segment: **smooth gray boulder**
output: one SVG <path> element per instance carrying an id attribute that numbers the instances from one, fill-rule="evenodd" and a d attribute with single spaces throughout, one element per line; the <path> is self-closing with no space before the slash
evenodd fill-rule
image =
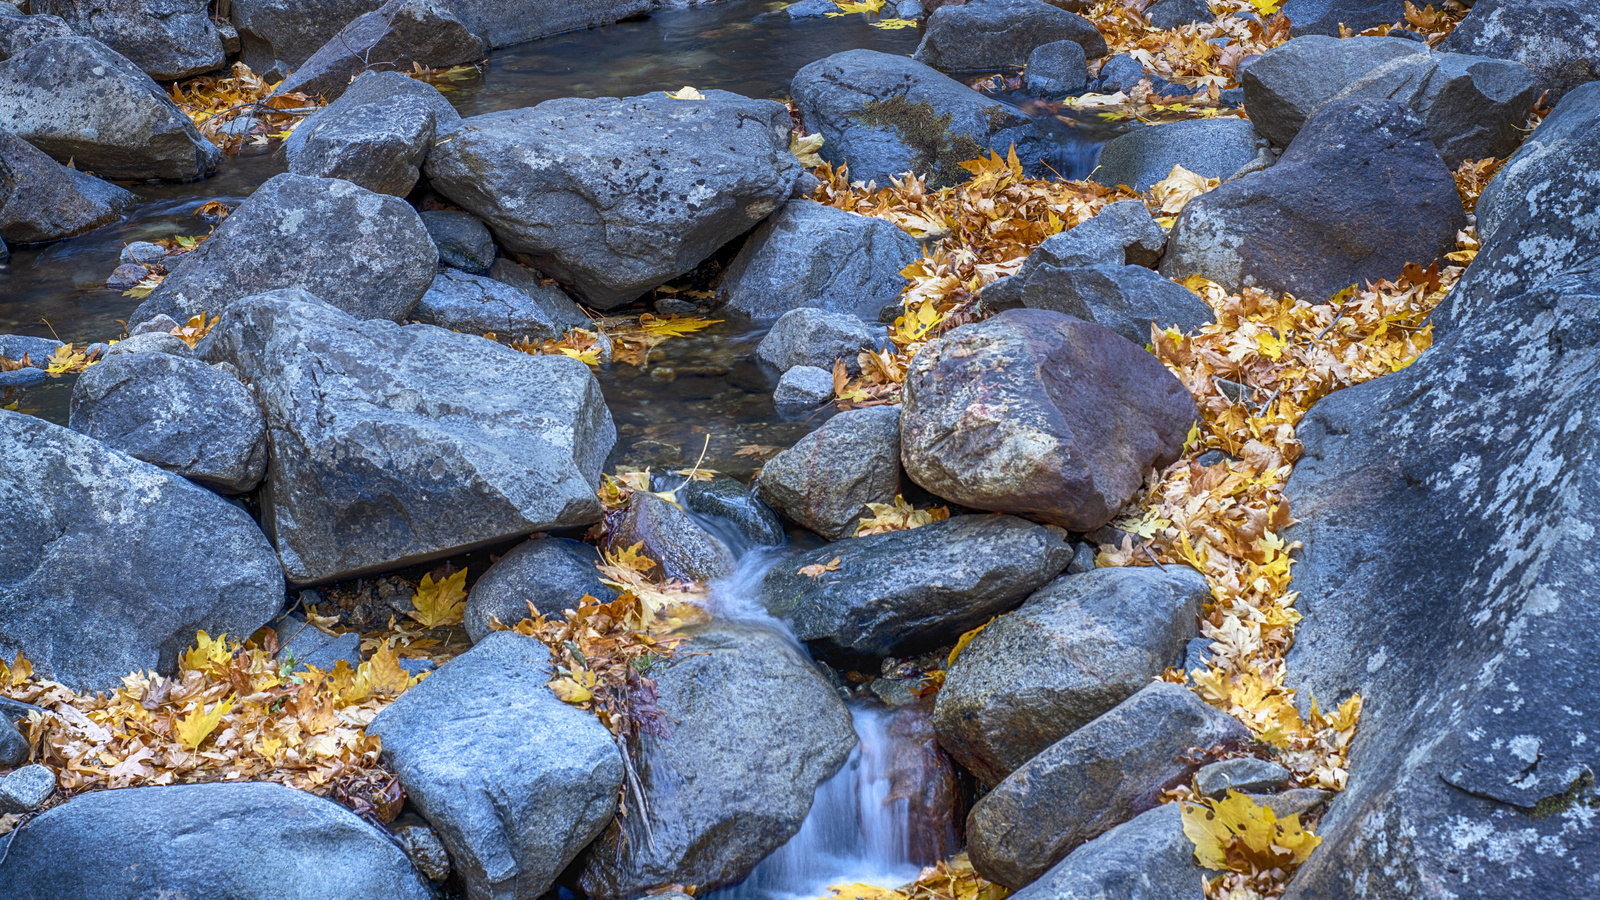
<path id="1" fill-rule="evenodd" d="M 799 831 L 818 787 L 843 765 L 857 742 L 847 708 L 810 660 L 785 637 L 753 626 L 717 623 L 684 630 L 688 640 L 674 659 L 652 670 L 659 708 L 667 725 L 663 733 L 644 729 L 638 738 L 634 757 L 651 825 L 649 831 L 631 800 L 627 817 L 617 817 L 590 848 L 578 882 L 596 900 L 623 900 L 652 887 L 689 882 L 708 890 L 743 879 L 757 863 Z"/>
<path id="2" fill-rule="evenodd" d="M 1071 560 L 1071 548 L 1056 532 L 1009 515 L 957 516 L 913 529 L 849 539 L 793 556 L 774 567 L 761 584 L 760 601 L 771 614 L 787 623 L 798 637 L 825 652 L 902 656 L 952 642 L 963 632 L 1010 608 L 1061 572 Z M 800 571 L 810 565 L 831 566 L 837 558 L 837 566 L 814 577 Z"/>
<path id="3" fill-rule="evenodd" d="M 482 638 L 470 651 L 450 661 L 377 715 L 367 731 L 383 740 L 383 760 L 396 772 L 409 800 L 441 837 L 473 900 L 537 898 L 614 816 L 624 777 L 623 761 L 612 736 L 592 713 L 561 701 L 546 685 L 555 676 L 549 650 L 535 638 L 500 631 Z"/>
<path id="4" fill-rule="evenodd" d="M 321 123 L 340 119 L 356 109 L 371 104 L 394 104 L 407 101 L 420 102 L 433 112 L 436 137 L 444 138 L 462 121 L 460 115 L 438 89 L 428 83 L 397 72 L 366 71 L 351 81 L 331 103 L 306 117 L 283 142 L 285 157 L 294 157 Z"/>
<path id="5" fill-rule="evenodd" d="M 400 327 L 382 320 L 358 320 L 302 291 L 275 291 L 235 302 L 199 349 L 206 360 L 233 363 L 254 388 L 266 414 L 271 450 L 262 502 L 264 526 L 274 539 L 291 582 L 305 584 L 422 562 L 539 531 L 593 524 L 602 514 L 594 489 L 616 433 L 598 385 L 585 364 L 564 356 L 531 356 L 483 339 L 424 325 Z"/>
<path id="6" fill-rule="evenodd" d="M 181 322 L 201 312 L 219 315 L 240 299 L 275 289 L 302 289 L 359 318 L 400 321 L 408 315 L 432 283 L 437 269 L 437 252 L 414 209 L 398 198 L 380 195 L 343 180 L 310 177 L 288 173 L 270 178 L 232 212 L 199 247 L 187 253 L 133 314 L 135 323 L 163 314 Z"/>
<path id="7" fill-rule="evenodd" d="M 109 790 L 82 794 L 30 821 L 16 832 L 0 869 L 0 894 L 15 900 L 145 900 L 156 897 L 250 898 L 254 900 L 303 900 L 314 896 L 355 900 L 429 900 L 433 893 L 398 846 L 381 830 L 335 802 L 275 783 L 213 783 Z"/>
<path id="8" fill-rule="evenodd" d="M 488 275 L 495 262 L 496 247 L 487 226 L 470 214 L 457 210 L 433 210 L 419 213 L 424 226 L 439 252 L 440 264 L 474 275 Z"/>
<path id="9" fill-rule="evenodd" d="M 1080 45 L 1088 59 L 1098 59 L 1107 53 L 1107 43 L 1094 25 L 1082 17 L 1041 0 L 970 0 L 962 5 L 942 5 L 928 17 L 921 43 L 912 58 L 943 71 L 992 70 L 1026 65 L 1029 55 L 1036 47 L 1058 41 L 1071 41 Z"/>
<path id="10" fill-rule="evenodd" d="M 1166 30 L 1176 29 L 1186 25 L 1211 22 L 1214 18 L 1209 6 L 1204 0 L 1159 0 L 1145 11 L 1145 17 L 1150 24 L 1159 29 Z"/>
<path id="11" fill-rule="evenodd" d="M 435 139 L 435 121 L 431 108 L 417 100 L 403 96 L 396 101 L 367 104 L 348 109 L 335 118 L 324 117 L 315 122 L 293 152 L 288 154 L 290 172 L 305 176 L 343 179 L 377 193 L 404 198 L 418 182 L 421 166 Z"/>
<path id="12" fill-rule="evenodd" d="M 1200 297 L 1183 286 L 1143 266 L 1117 264 L 1062 268 L 1045 263 L 1033 266 L 1030 261 L 1017 274 L 986 287 L 982 295 L 985 304 L 994 309 L 1029 308 L 1051 310 L 1103 325 L 1138 345 L 1150 344 L 1152 322 L 1159 329 L 1175 328 L 1185 332 L 1193 331 L 1216 318 L 1213 310 Z"/>
<path id="13" fill-rule="evenodd" d="M 1203 881 L 1216 875 L 1196 865 L 1193 842 L 1182 832 L 1181 805 L 1175 802 L 1158 806 L 1136 816 L 1075 849 L 1051 869 L 1013 895 L 1018 900 L 1204 900 Z"/>
<path id="14" fill-rule="evenodd" d="M 900 411 L 891 405 L 843 411 L 766 463 L 756 485 L 759 498 L 794 522 L 831 540 L 853 536 L 861 517 L 870 516 L 869 503 L 890 503 L 901 490 L 900 437 Z"/>
<path id="15" fill-rule="evenodd" d="M 559 337 L 567 329 L 555 320 L 544 306 L 522 291 L 500 281 L 447 268 L 441 271 L 410 315 L 413 321 L 435 325 L 450 330 L 479 335 L 491 332 L 498 338 L 541 342 Z"/>
<path id="16" fill-rule="evenodd" d="M 1287 147 L 1314 112 L 1345 87 L 1383 64 L 1404 58 L 1429 56 L 1426 45 L 1400 38 L 1380 37 L 1355 37 L 1346 39 L 1324 36 L 1309 36 L 1288 41 L 1256 59 L 1240 76 L 1247 112 L 1259 132 L 1276 146 Z"/>
<path id="17" fill-rule="evenodd" d="M 157 81 L 175 81 L 220 68 L 225 64 L 225 57 L 221 37 L 209 16 L 207 0 L 30 0 L 32 13 L 58 16 L 79 33 L 96 39 L 125 57 Z"/>
<path id="18" fill-rule="evenodd" d="M 859 374 L 860 366 L 857 358 L 861 352 L 874 350 L 880 342 L 882 327 L 872 328 L 854 315 L 847 313 L 833 313 L 811 308 L 799 308 L 783 314 L 755 349 L 755 357 L 782 373 L 798 366 L 814 366 L 831 372 L 836 360 L 844 360 L 847 371 Z"/>
<path id="19" fill-rule="evenodd" d="M 816 366 L 800 365 L 790 368 L 782 374 L 773 395 L 775 405 L 781 408 L 795 407 L 806 408 L 818 407 L 832 400 L 834 392 L 833 380 L 830 371 Z"/>
<path id="20" fill-rule="evenodd" d="M 492 49 L 618 21 L 652 11 L 659 5 L 653 0 L 520 0 L 511 4 L 498 0 L 451 0 L 451 8 L 471 32 L 481 36 Z"/>
<path id="21" fill-rule="evenodd" d="M 493 622 L 497 619 L 508 628 L 533 615 L 530 607 L 540 615 L 558 617 L 565 609 L 576 609 L 586 594 L 604 602 L 615 599 L 617 591 L 601 582 L 597 569 L 601 556 L 593 546 L 572 539 L 547 536 L 520 543 L 489 567 L 473 585 L 464 608 L 464 625 L 473 643 L 482 641 L 493 632 Z"/>
<path id="22" fill-rule="evenodd" d="M 444 69 L 477 61 L 487 56 L 488 46 L 459 20 L 448 0 L 390 0 L 351 20 L 301 64 L 276 88 L 276 93 L 300 92 L 332 99 L 341 96 L 356 77 L 378 65 L 403 73 L 417 67 Z"/>
<path id="23" fill-rule="evenodd" d="M 65 167 L 16 136 L 0 130 L 0 239 L 13 246 L 47 242 L 78 235 L 118 220 L 135 199 L 129 192 L 82 172 Z"/>
<path id="24" fill-rule="evenodd" d="M 975 637 L 950 668 L 937 699 L 933 720 L 942 748 L 986 784 L 994 785 L 1044 750 L 1106 712 L 1155 679 L 1180 659 L 1186 642 L 1196 634 L 1199 609 L 1211 594 L 1205 578 L 1191 569 L 1170 566 L 1169 570 L 1130 567 L 1097 569 L 1056 579 L 1030 596 L 1017 610 L 999 617 Z"/>
<path id="25" fill-rule="evenodd" d="M 565 329 L 574 327 L 594 331 L 594 323 L 581 307 L 560 288 L 537 272 L 503 258 L 494 259 L 488 276 L 516 288 L 534 300 L 549 316 L 552 320 Z"/>
<path id="26" fill-rule="evenodd" d="M 1228 178 L 1257 156 L 1260 136 L 1251 122 L 1231 117 L 1170 122 L 1142 127 L 1113 139 L 1102 148 L 1097 167 L 1089 178 L 1106 186 L 1128 185 L 1141 192 L 1166 179 L 1176 165 L 1207 178 Z"/>
<path id="27" fill-rule="evenodd" d="M 252 392 L 232 375 L 197 360 L 159 352 L 112 354 L 80 375 L 73 388 L 69 427 L 121 452 L 228 495 L 251 491 L 260 481 L 266 468 L 267 440 L 265 420 Z"/>
<path id="28" fill-rule="evenodd" d="M 45 39 L 0 62 L 0 128 L 21 138 L 63 164 L 72 159 L 77 168 L 104 178 L 135 180 L 156 179 L 189 181 L 214 172 L 222 156 L 220 148 L 205 138 L 159 86 L 126 58 L 90 37 Z"/>
<path id="29" fill-rule="evenodd" d="M 660 93 L 630 98 L 556 99 L 528 108 L 491 113 L 464 120 L 449 141 L 433 149 L 424 168 L 435 190 L 487 223 L 504 249 L 524 255 L 593 308 L 607 309 L 635 300 L 649 290 L 689 270 L 773 212 L 789 197 L 802 169 L 788 148 L 791 120 L 782 104 L 711 90 L 703 100 L 680 100 Z"/>
<path id="30" fill-rule="evenodd" d="M 250 634 L 277 614 L 283 599 L 283 574 L 262 532 L 244 511 L 191 482 L 115 451 L 84 435 L 17 412 L 0 411 L 0 655 L 10 659 L 20 652 L 31 661 L 37 674 L 77 689 L 113 689 L 127 673 L 149 669 L 170 674 L 197 632 Z"/>
<path id="31" fill-rule="evenodd" d="M 832 313 L 851 314 L 867 322 L 877 322 L 886 308 L 897 308 L 908 282 L 899 272 L 922 256 L 919 242 L 888 221 L 847 212 L 804 199 L 791 200 L 756 228 L 724 274 L 718 293 L 726 304 L 725 309 L 758 320 L 769 320 L 801 308 L 813 308 Z"/>
<path id="32" fill-rule="evenodd" d="M 1538 90 L 1549 92 L 1548 99 L 1554 103 L 1578 86 L 1600 77 L 1600 8 L 1588 0 L 1479 0 L 1438 48 L 1443 51 L 1517 61 L 1535 72 Z"/>
<path id="33" fill-rule="evenodd" d="M 1407 26 L 1405 0 L 1286 0 L 1280 10 L 1291 22 L 1291 35 L 1298 37 L 1304 35 L 1321 35 L 1340 38 L 1341 26 L 1356 34 L 1376 26 L 1398 24 Z"/>
<path id="34" fill-rule="evenodd" d="M 737 480 L 726 476 L 718 476 L 706 481 L 692 480 L 679 491 L 681 501 L 686 510 L 706 516 L 714 516 L 728 521 L 747 539 L 757 544 L 772 546 L 781 545 L 784 541 L 784 530 L 774 510 L 756 496 L 753 490 Z"/>
<path id="35" fill-rule="evenodd" d="M 1149 684 L 1116 707 L 1040 753 L 979 800 L 968 816 L 969 851 L 974 868 L 984 877 L 1017 890 L 1037 880 L 1076 848 L 1132 818 L 1138 805 L 1154 805 L 1160 792 L 1188 776 L 1188 764 L 1181 758 L 1193 748 L 1207 748 L 1228 741 L 1248 740 L 1249 732 L 1238 721 L 1202 702 L 1192 691 L 1167 681 Z"/>
<path id="36" fill-rule="evenodd" d="M 1087 86 L 1089 79 L 1085 52 L 1081 44 L 1069 40 L 1060 40 L 1039 45 L 1029 53 L 1024 74 L 1024 87 L 1032 93 L 1053 95 L 1060 94 L 1071 94 L 1083 91 Z"/>

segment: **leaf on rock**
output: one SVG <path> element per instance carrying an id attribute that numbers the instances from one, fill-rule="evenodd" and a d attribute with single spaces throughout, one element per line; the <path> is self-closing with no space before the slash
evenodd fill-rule
<path id="1" fill-rule="evenodd" d="M 1255 874 L 1277 869 L 1289 874 L 1305 861 L 1320 842 L 1320 838 L 1301 827 L 1298 814 L 1279 820 L 1270 808 L 1256 803 L 1251 798 L 1230 789 L 1224 799 L 1182 804 L 1181 813 L 1184 832 L 1195 845 L 1195 858 L 1200 865 L 1213 870 Z"/>
<path id="2" fill-rule="evenodd" d="M 814 580 L 819 579 L 823 573 L 837 571 L 840 567 L 843 559 L 837 556 L 827 563 L 816 563 L 804 566 L 798 570 L 798 574 L 808 577 Z"/>

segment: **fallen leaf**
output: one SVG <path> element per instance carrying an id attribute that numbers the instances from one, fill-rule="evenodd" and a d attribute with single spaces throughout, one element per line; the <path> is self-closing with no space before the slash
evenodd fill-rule
<path id="1" fill-rule="evenodd" d="M 839 570 L 842 563 L 842 558 L 836 556 L 826 564 L 818 563 L 807 565 L 798 570 L 798 574 L 808 577 L 814 580 L 819 578 L 822 574 Z"/>

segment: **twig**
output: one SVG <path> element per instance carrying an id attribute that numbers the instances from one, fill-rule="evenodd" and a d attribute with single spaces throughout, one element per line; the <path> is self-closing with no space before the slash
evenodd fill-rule
<path id="1" fill-rule="evenodd" d="M 705 437 L 705 442 L 699 457 L 682 484 L 675 488 L 670 493 L 675 495 L 680 490 L 687 486 L 692 480 L 700 465 L 703 461 L 709 448 L 709 443 L 710 435 L 708 431 Z"/>
<path id="2" fill-rule="evenodd" d="M 638 808 L 641 824 L 645 831 L 646 837 L 652 853 L 657 852 L 657 847 L 653 836 L 653 832 L 642 786 L 632 762 L 630 753 L 626 744 L 620 735 L 614 735 L 614 740 L 621 755 L 627 779 Z"/>
<path id="3" fill-rule="evenodd" d="M 1151 550 L 1149 544 L 1147 543 L 1142 545 L 1142 548 L 1152 562 L 1159 570 L 1164 571 L 1164 567 L 1155 556 Z"/>

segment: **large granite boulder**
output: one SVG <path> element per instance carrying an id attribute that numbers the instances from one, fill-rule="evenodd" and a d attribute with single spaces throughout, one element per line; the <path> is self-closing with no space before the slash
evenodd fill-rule
<path id="1" fill-rule="evenodd" d="M 943 71 L 972 71 L 1022 67 L 1028 63 L 1030 53 L 1039 46 L 1059 41 L 1070 41 L 1081 46 L 1087 59 L 1098 59 L 1107 53 L 1107 43 L 1094 25 L 1082 17 L 1041 0 L 970 0 L 964 4 L 939 6 L 927 20 L 922 41 L 912 58 Z"/>
<path id="2" fill-rule="evenodd" d="M 931 342 L 914 358 L 907 376 L 902 413 L 902 460 L 910 479 L 935 494 L 968 507 L 1034 516 L 1075 531 L 1091 531 L 1109 522 L 1141 486 L 1148 471 L 1176 461 L 1197 414 L 1190 394 L 1153 356 L 1107 328 L 1052 311 L 1019 309 L 1002 312 L 983 322 L 962 326 Z"/>
<path id="3" fill-rule="evenodd" d="M 958 165 L 998 149 L 1002 154 L 1014 145 L 1020 160 L 1042 175 L 1037 163 L 1051 148 L 1029 120 L 927 65 L 902 56 L 862 49 L 838 53 L 803 67 L 791 83 L 791 94 L 808 130 L 825 136 L 820 155 L 834 166 L 848 166 L 851 179 L 887 185 L 891 178 L 913 172 L 926 177 L 929 187 L 941 187 L 967 180 L 971 175 Z"/>
<path id="4" fill-rule="evenodd" d="M 346 181 L 283 173 L 267 181 L 236 209 L 202 245 L 186 254 L 131 316 L 134 323 L 165 314 L 180 322 L 200 313 L 221 314 L 239 299 L 274 289 L 300 289 L 324 298 L 342 310 L 362 319 L 404 320 L 430 286 L 437 270 L 437 252 L 414 209 L 398 198 L 376 194 Z"/>
<path id="5" fill-rule="evenodd" d="M 869 503 L 891 504 L 901 489 L 900 410 L 894 406 L 882 406 L 841 412 L 765 464 L 757 483 L 758 497 L 796 523 L 832 540 L 853 536 L 861 517 L 870 516 Z"/>
<path id="6" fill-rule="evenodd" d="M 689 639 L 678 656 L 651 672 L 664 725 L 661 730 L 643 729 L 636 742 L 634 762 L 643 791 L 643 815 L 638 800 L 628 800 L 628 815 L 615 818 L 581 861 L 580 887 L 596 900 L 621 900 L 662 885 L 692 883 L 708 890 L 742 880 L 758 862 L 798 832 L 812 804 L 816 789 L 843 765 L 857 742 L 848 710 L 808 658 L 783 635 L 747 625 L 713 624 L 682 631 Z"/>
<path id="7" fill-rule="evenodd" d="M 331 99 L 341 96 L 356 77 L 372 70 L 368 67 L 377 61 L 402 73 L 416 66 L 440 69 L 474 62 L 488 55 L 485 42 L 460 21 L 448 0 L 389 0 L 377 8 L 353 18 L 299 66 L 276 88 L 278 93 L 299 92 Z"/>
<path id="8" fill-rule="evenodd" d="M 442 838 L 472 900 L 533 900 L 549 889 L 554 879 L 614 816 L 624 776 L 623 761 L 612 736 L 592 713 L 561 701 L 546 685 L 555 677 L 549 650 L 535 638 L 502 631 L 488 636 L 387 707 L 367 727 L 382 740 L 384 761 L 396 772 L 409 800 Z"/>
<path id="9" fill-rule="evenodd" d="M 129 192 L 85 173 L 63 166 L 18 137 L 0 130 L 0 240 L 19 245 L 47 242 L 78 235 L 118 220 L 135 199 Z"/>
<path id="10" fill-rule="evenodd" d="M 877 656 L 910 654 L 953 642 L 960 634 L 1009 609 L 1064 570 L 1072 557 L 1071 547 L 1058 533 L 1010 515 L 957 516 L 917 528 L 849 539 L 791 557 L 776 565 L 761 583 L 760 600 L 767 610 L 790 626 L 796 637 L 825 652 Z M 815 574 L 801 571 L 814 564 L 825 569 Z"/>
<path id="11" fill-rule="evenodd" d="M 1453 176 L 1428 139 L 1424 123 L 1415 114 L 1389 100 L 1333 100 L 1319 108 L 1273 168 L 1237 179 L 1189 202 L 1175 224 L 1160 271 L 1178 282 L 1197 273 L 1234 292 L 1248 286 L 1292 295 L 1311 303 L 1322 303 L 1350 285 L 1396 277 L 1408 262 L 1426 266 L 1454 249 L 1456 232 L 1467 224 Z"/>
<path id="12" fill-rule="evenodd" d="M 373 192 L 404 198 L 415 186 L 420 176 L 420 168 L 435 140 L 436 125 L 433 112 L 424 102 L 403 96 L 395 101 L 366 104 L 343 111 L 339 117 L 322 117 L 307 130 L 304 137 L 288 155 L 290 171 L 303 176 L 344 179 Z"/>
<path id="13" fill-rule="evenodd" d="M 1207 178 L 1227 179 L 1257 157 L 1260 136 L 1251 122 L 1232 118 L 1216 118 L 1172 122 L 1137 128 L 1108 142 L 1101 150 L 1097 167 L 1090 178 L 1106 186 L 1127 185 L 1142 192 L 1168 177 L 1176 165 Z"/>
<path id="14" fill-rule="evenodd" d="M 1204 900 L 1203 882 L 1216 874 L 1199 868 L 1194 859 L 1195 845 L 1182 830 L 1181 803 L 1168 803 L 1144 812 L 1075 849 L 1059 863 L 1012 896 L 1022 900 Z"/>
<path id="15" fill-rule="evenodd" d="M 1443 51 L 1514 60 L 1534 71 L 1538 90 L 1548 91 L 1552 103 L 1580 85 L 1600 78 L 1600 7 L 1587 0 L 1479 0 L 1439 47 Z"/>
<path id="16" fill-rule="evenodd" d="M 148 900 L 152 898 L 250 898 L 254 900 L 300 900 L 317 897 L 351 900 L 428 900 L 435 895 L 399 847 L 381 830 L 335 802 L 274 783 L 216 783 L 100 791 L 83 794 L 36 817 L 17 830 L 0 868 L 0 893 L 13 900 Z"/>
<path id="17" fill-rule="evenodd" d="M 1355 37 L 1346 39 L 1324 36 L 1311 36 L 1288 41 L 1252 62 L 1240 76 L 1247 112 L 1261 134 L 1278 147 L 1287 147 L 1314 112 L 1345 87 L 1384 64 L 1403 58 L 1430 56 L 1426 44 L 1392 37 Z"/>
<path id="18" fill-rule="evenodd" d="M 226 62 L 222 41 L 217 29 L 209 17 L 207 0 L 30 0 L 32 13 L 57 15 L 79 33 L 96 39 L 125 57 L 157 81 L 175 81 L 220 68 Z"/>
<path id="19" fill-rule="evenodd" d="M 239 60 L 268 81 L 280 81 L 297 69 L 352 20 L 383 5 L 384 0 L 315 0 L 309 3 L 304 0 L 234 0 L 230 5 L 230 20 L 239 33 Z"/>
<path id="20" fill-rule="evenodd" d="M 1339 38 L 1342 27 L 1355 34 L 1380 25 L 1406 24 L 1405 0 L 1286 0 L 1281 7 L 1281 13 L 1290 19 L 1292 36 L 1321 35 Z"/>
<path id="21" fill-rule="evenodd" d="M 198 630 L 248 636 L 277 613 L 283 601 L 283 575 L 264 535 L 244 511 L 191 482 L 113 450 L 88 437 L 31 416 L 0 410 L 0 652 L 8 661 L 19 652 L 32 661 L 37 674 L 77 689 L 113 689 L 127 673 L 149 669 L 171 674 Z"/>
<path id="22" fill-rule="evenodd" d="M 601 582 L 598 575 L 599 553 L 593 546 L 572 539 L 547 536 L 523 542 L 496 561 L 474 583 L 464 608 L 464 625 L 472 642 L 480 642 L 490 635 L 495 619 L 509 628 L 535 613 L 556 618 L 566 609 L 575 609 L 586 595 L 607 602 L 616 598 L 617 591 Z"/>
<path id="23" fill-rule="evenodd" d="M 950 668 L 937 700 L 934 721 L 941 744 L 953 757 L 986 784 L 994 785 L 1045 749 L 1106 712 L 1155 679 L 1181 658 L 1186 642 L 1196 635 L 1199 607 L 1211 595 L 1205 578 L 1191 569 L 1173 567 L 1166 571 L 1154 568 L 1098 568 L 1082 574 L 1063 576 L 1033 594 L 1020 608 L 995 620 L 976 636 Z"/>
<path id="24" fill-rule="evenodd" d="M 15 15 L 7 14 L 4 6 L 0 6 L 0 61 L 7 59 L 38 43 L 55 38 L 75 37 L 79 34 L 58 16 L 48 15 L 26 15 L 17 11 Z"/>
<path id="25" fill-rule="evenodd" d="M 1216 314 L 1197 294 L 1146 267 L 1120 264 L 1060 267 L 1030 258 L 1016 275 L 991 284 L 981 293 L 984 304 L 992 309 L 1026 308 L 1052 310 L 1106 326 L 1137 345 L 1150 343 L 1152 322 L 1159 329 L 1175 328 L 1188 333 L 1213 320 Z"/>
<path id="26" fill-rule="evenodd" d="M 878 322 L 885 309 L 897 308 L 908 281 L 899 273 L 922 255 L 919 242 L 890 222 L 829 207 L 809 200 L 793 199 L 755 229 L 725 273 L 718 292 L 729 310 L 757 320 L 773 319 L 800 308 L 813 308 L 832 313 L 852 314 L 866 322 Z"/>
<path id="27" fill-rule="evenodd" d="M 425 561 L 538 531 L 593 524 L 602 514 L 594 489 L 616 433 L 598 385 L 583 362 L 560 356 L 531 356 L 483 339 L 423 325 L 400 327 L 382 320 L 360 321 L 302 291 L 276 291 L 235 302 L 199 349 L 206 360 L 232 362 L 253 386 L 266 414 L 271 449 L 262 504 L 264 526 L 273 538 L 291 582 L 311 583 Z"/>
<path id="28" fill-rule="evenodd" d="M 0 126 L 63 163 L 73 160 L 76 167 L 106 178 L 192 180 L 216 171 L 222 150 L 200 135 L 193 123 L 149 76 L 120 54 L 91 38 L 75 37 L 40 41 L 0 63 Z"/>
<path id="29" fill-rule="evenodd" d="M 556 99 L 528 108 L 491 113 L 464 120 L 452 138 L 430 153 L 425 169 L 434 188 L 488 224 L 504 249 L 527 256 L 542 271 L 569 286 L 581 301 L 602 310 L 633 301 L 649 290 L 689 270 L 776 210 L 791 194 L 802 169 L 788 148 L 791 120 L 781 103 L 710 90 L 702 100 L 679 100 L 661 93 L 631 98 Z"/>

